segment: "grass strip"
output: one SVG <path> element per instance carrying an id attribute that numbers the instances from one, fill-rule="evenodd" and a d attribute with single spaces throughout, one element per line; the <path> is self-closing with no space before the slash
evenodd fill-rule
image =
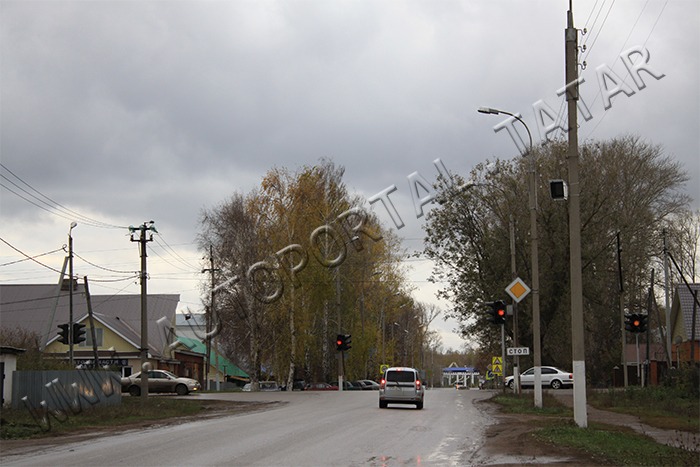
<path id="1" fill-rule="evenodd" d="M 699 459 L 698 453 L 657 443 L 648 437 L 626 430 L 621 427 L 601 424 L 592 424 L 587 428 L 580 428 L 570 421 L 555 421 L 549 426 L 534 431 L 533 435 L 536 439 L 549 444 L 568 447 L 584 452 L 601 460 L 601 464 L 640 466 L 697 466 Z"/>
<path id="2" fill-rule="evenodd" d="M 4 407 L 0 413 L 0 439 L 18 439 L 37 438 L 92 429 L 96 430 L 115 427 L 144 426 L 162 421 L 186 417 L 204 417 L 217 413 L 233 413 L 252 409 L 260 403 L 222 401 L 199 399 L 187 399 L 164 397 L 149 397 L 145 402 L 138 398 L 124 397 L 121 404 L 117 406 L 97 406 L 85 409 L 76 414 L 70 412 L 58 418 L 49 415 L 50 429 L 42 429 L 26 409 L 15 410 Z"/>

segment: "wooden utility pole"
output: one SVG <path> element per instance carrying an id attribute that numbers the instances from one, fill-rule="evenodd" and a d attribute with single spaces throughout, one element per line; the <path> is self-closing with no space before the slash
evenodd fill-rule
<path id="1" fill-rule="evenodd" d="M 98 369 L 99 363 L 99 357 L 98 348 L 95 329 L 93 316 L 93 312 L 91 302 L 91 298 L 88 285 L 88 280 L 87 276 L 84 276 L 84 285 L 90 326 L 93 352 L 94 361 L 94 365 L 93 369 Z"/>
<path id="2" fill-rule="evenodd" d="M 132 242 L 138 242 L 140 247 L 141 269 L 140 275 L 141 293 L 141 347 L 140 352 L 141 368 L 140 381 L 141 397 L 144 402 L 148 396 L 148 370 L 150 365 L 148 365 L 148 325 L 147 302 L 147 252 L 146 243 L 154 240 L 151 234 L 147 239 L 147 231 L 157 232 L 154 226 L 154 222 L 151 221 L 136 228 L 132 226 L 129 227 Z M 138 238 L 133 237 L 136 231 L 141 232 Z"/>
<path id="3" fill-rule="evenodd" d="M 206 340 L 205 371 L 206 389 L 210 389 L 210 383 L 209 375 L 210 371 L 212 330 L 213 322 L 213 315 L 215 308 L 215 291 L 216 287 L 215 276 L 215 272 L 221 270 L 214 267 L 213 245 L 210 245 L 210 268 L 203 269 L 201 273 L 210 272 L 211 274 L 211 282 L 210 305 L 206 318 L 205 326 L 206 332 L 205 338 Z M 215 348 L 215 353 L 217 364 L 215 369 L 217 376 L 217 390 L 219 390 L 218 371 L 218 353 Z"/>

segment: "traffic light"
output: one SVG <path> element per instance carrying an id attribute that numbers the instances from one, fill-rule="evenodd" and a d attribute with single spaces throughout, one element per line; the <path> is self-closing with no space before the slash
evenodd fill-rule
<path id="1" fill-rule="evenodd" d="M 85 328 L 85 324 L 78 323 L 74 323 L 73 326 L 73 342 L 74 344 L 78 344 L 85 341 L 86 339 L 85 335 L 86 333 Z"/>
<path id="2" fill-rule="evenodd" d="M 57 326 L 61 329 L 58 333 L 59 338 L 59 342 L 63 343 L 64 344 L 69 344 L 69 324 L 61 324 Z"/>
<path id="3" fill-rule="evenodd" d="M 505 302 L 500 300 L 497 301 L 486 303 L 490 308 L 487 312 L 489 318 L 489 322 L 493 323 L 498 325 L 505 324 L 507 312 Z"/>
<path id="4" fill-rule="evenodd" d="M 638 314 L 638 318 L 639 322 L 638 328 L 640 333 L 645 332 L 647 329 L 647 322 L 648 316 L 645 314 Z"/>
<path id="5" fill-rule="evenodd" d="M 647 327 L 647 322 L 648 316 L 645 314 L 637 313 L 625 314 L 625 329 L 632 333 L 641 333 L 646 331 Z"/>
<path id="6" fill-rule="evenodd" d="M 336 350 L 339 351 L 346 351 L 350 349 L 351 347 L 351 335 L 339 334 L 337 335 L 336 344 Z"/>
<path id="7" fill-rule="evenodd" d="M 502 301 L 495 301 L 494 304 L 494 310 L 495 324 L 505 324 L 506 320 L 506 304 Z"/>

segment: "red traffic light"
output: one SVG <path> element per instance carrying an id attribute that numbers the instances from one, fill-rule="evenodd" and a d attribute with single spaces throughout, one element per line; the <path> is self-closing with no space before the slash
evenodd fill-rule
<path id="1" fill-rule="evenodd" d="M 486 303 L 490 308 L 487 312 L 489 318 L 489 322 L 499 325 L 505 324 L 507 313 L 505 301 L 499 300 L 492 302 Z"/>
<path id="2" fill-rule="evenodd" d="M 346 351 L 350 349 L 351 347 L 351 335 L 347 334 L 339 334 L 337 335 L 336 344 L 336 350 L 339 351 Z"/>

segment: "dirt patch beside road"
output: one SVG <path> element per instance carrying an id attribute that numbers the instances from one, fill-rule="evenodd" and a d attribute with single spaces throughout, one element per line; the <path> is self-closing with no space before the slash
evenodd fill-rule
<path id="1" fill-rule="evenodd" d="M 546 426 L 547 420 L 543 417 L 530 415 L 492 414 L 498 422 L 487 427 L 485 435 L 485 443 L 481 450 L 479 457 L 488 465 L 505 466 L 517 466 L 526 464 L 537 465 L 557 465 L 600 466 L 601 462 L 588 454 L 575 450 L 545 443 L 536 439 L 531 433 L 539 428 Z"/>

